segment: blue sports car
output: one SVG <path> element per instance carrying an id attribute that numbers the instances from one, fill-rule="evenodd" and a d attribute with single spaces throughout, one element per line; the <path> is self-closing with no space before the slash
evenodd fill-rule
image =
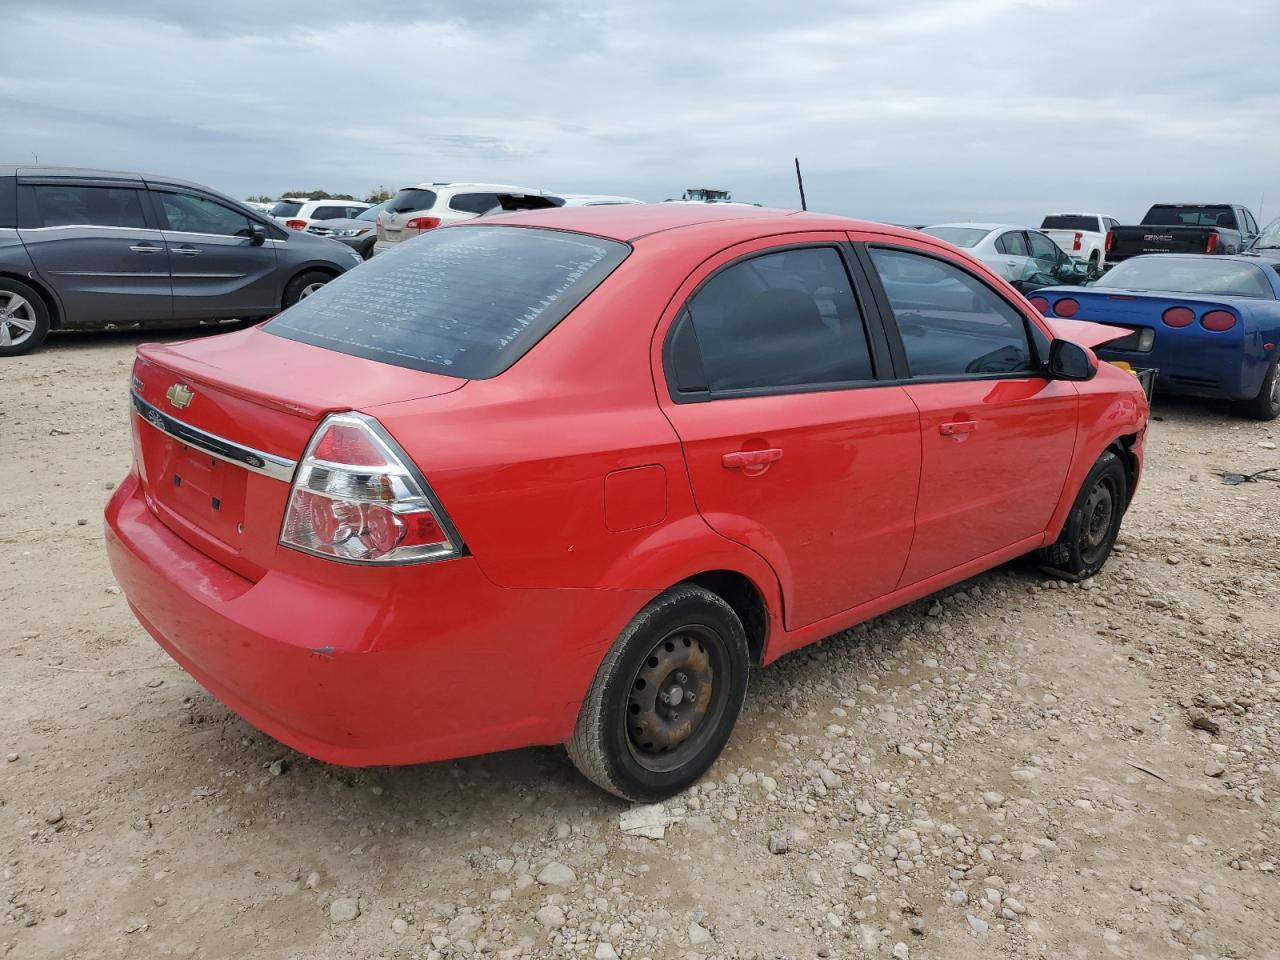
<path id="1" fill-rule="evenodd" d="M 1169 393 L 1231 400 L 1238 415 L 1267 421 L 1280 416 L 1280 379 L 1277 372 L 1277 357 L 1280 352 L 1280 265 L 1253 256 L 1143 255 L 1122 262 L 1089 287 L 1050 287 L 1036 291 L 1029 299 L 1045 316 L 1072 318 L 1125 327 L 1133 332 L 1096 350 L 1101 359 L 1125 361 L 1135 367 L 1158 368 L 1156 387 Z"/>

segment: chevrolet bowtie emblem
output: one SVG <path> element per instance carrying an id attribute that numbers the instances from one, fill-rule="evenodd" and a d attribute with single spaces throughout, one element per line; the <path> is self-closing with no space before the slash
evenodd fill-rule
<path id="1" fill-rule="evenodd" d="M 193 391 L 183 383 L 175 383 L 169 387 L 166 393 L 166 397 L 174 408 L 181 410 L 189 406 L 194 396 Z"/>

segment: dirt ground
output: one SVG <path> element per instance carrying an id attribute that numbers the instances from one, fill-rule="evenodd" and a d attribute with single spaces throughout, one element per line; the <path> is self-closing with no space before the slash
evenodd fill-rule
<path id="1" fill-rule="evenodd" d="M 1027 564 L 1005 567 L 794 655 L 756 675 L 733 742 L 701 786 L 654 812 L 668 823 L 663 840 L 622 833 L 627 805 L 601 794 L 577 775 L 560 749 L 542 748 L 418 768 L 336 769 L 295 754 L 240 721 L 176 667 L 133 620 L 104 560 L 101 509 L 129 464 L 126 399 L 135 334 L 54 336 L 39 354 L 0 363 L 0 755 L 0 955 L 25 958 L 334 958 L 555 957 L 914 958 L 1280 958 L 1280 610 L 1279 482 L 1225 486 L 1215 472 L 1280 467 L 1280 425 L 1234 420 L 1220 404 L 1157 401 L 1145 478 L 1122 532 L 1120 551 L 1096 580 L 1076 587 L 1049 580 Z"/>

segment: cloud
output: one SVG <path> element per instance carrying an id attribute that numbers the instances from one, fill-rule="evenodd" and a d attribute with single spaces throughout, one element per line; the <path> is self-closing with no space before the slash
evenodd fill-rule
<path id="1" fill-rule="evenodd" d="M 661 200 L 695 184 L 728 186 L 741 198 L 790 207 L 796 203 L 791 157 L 801 156 L 811 205 L 835 212 L 909 222 L 967 217 L 1028 221 L 1051 209 L 1098 209 L 1132 220 L 1156 199 L 1218 199 L 1255 203 L 1280 168 L 1280 136 L 1266 83 L 1273 10 L 1270 0 L 1247 0 L 1210 9 L 1193 0 L 1124 4 L 1094 0 L 906 0 L 897 4 L 828 0 L 785 6 L 769 0 L 690 4 L 664 0 L 513 4 L 487 0 L 353 4 L 336 0 L 148 5 L 100 0 L 50 0 L 6 15 L 6 59 L 0 63 L 0 157 L 164 171 L 242 195 L 309 186 L 356 192 L 432 180 L 495 180 L 568 191 L 620 193 Z"/>

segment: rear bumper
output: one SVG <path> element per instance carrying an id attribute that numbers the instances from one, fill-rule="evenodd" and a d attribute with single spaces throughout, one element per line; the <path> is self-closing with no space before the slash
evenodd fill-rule
<path id="1" fill-rule="evenodd" d="M 1156 378 L 1156 392 L 1219 399 L 1244 399 L 1256 396 L 1264 367 L 1260 366 L 1255 377 L 1252 365 L 1243 359 L 1238 345 L 1228 350 L 1205 350 L 1197 344 L 1186 349 L 1162 349 L 1158 343 L 1156 349 L 1146 353 L 1111 348 L 1103 345 L 1096 350 L 1100 359 L 1125 361 L 1135 368 L 1155 368 L 1158 372 Z"/>
<path id="2" fill-rule="evenodd" d="M 257 582 L 241 577 L 189 546 L 157 520 L 145 503 L 137 478 L 131 473 L 106 508 L 106 545 L 112 569 L 140 623 L 202 686 L 247 721 L 292 748 L 323 761 L 352 766 L 417 763 L 537 744 L 562 743 L 570 734 L 582 697 L 610 642 L 653 593 L 615 590 L 510 590 L 491 584 L 471 558 L 417 566 L 370 570 L 300 556 L 295 568 L 318 564 L 319 577 L 300 576 L 296 570 L 271 570 Z"/>

